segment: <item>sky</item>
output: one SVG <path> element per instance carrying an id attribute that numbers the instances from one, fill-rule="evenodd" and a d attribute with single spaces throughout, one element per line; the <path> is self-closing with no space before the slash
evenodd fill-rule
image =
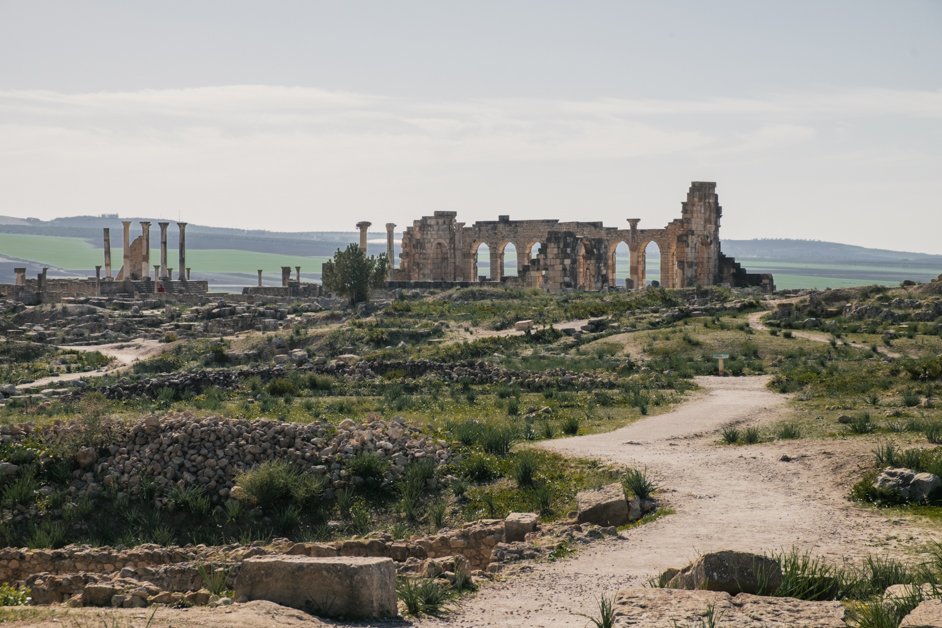
<path id="1" fill-rule="evenodd" d="M 294 231 L 352 230 L 360 220 L 405 225 L 436 210 L 455 210 L 462 221 L 540 218 L 600 221 L 625 228 L 627 218 L 641 217 L 641 228 L 660 228 L 677 216 L 691 181 L 716 181 L 723 213 L 722 238 L 811 238 L 906 251 L 942 252 L 942 0 L 687 1 L 517 0 L 434 1 L 200 0 L 0 0 L 0 215 L 37 218 L 114 212 L 184 220 L 207 225 Z"/>

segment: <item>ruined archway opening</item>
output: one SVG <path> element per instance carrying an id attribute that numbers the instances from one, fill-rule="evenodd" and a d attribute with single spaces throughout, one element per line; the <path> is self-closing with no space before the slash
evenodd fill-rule
<path id="1" fill-rule="evenodd" d="M 492 277 L 490 266 L 490 247 L 486 244 L 482 243 L 478 247 L 474 256 L 475 264 L 475 269 L 474 276 L 476 280 L 483 281 L 490 280 Z"/>
<path id="2" fill-rule="evenodd" d="M 538 258 L 540 253 L 543 248 L 543 243 L 537 242 L 529 245 L 527 253 L 527 263 L 532 263 L 532 261 Z"/>
<path id="3" fill-rule="evenodd" d="M 575 286 L 577 290 L 585 290 L 589 289 L 588 272 L 588 258 L 589 254 L 586 246 L 584 242 L 580 241 L 577 247 L 576 269 Z"/>
<path id="4" fill-rule="evenodd" d="M 501 277 L 514 277 L 518 276 L 518 264 L 517 251 L 515 245 L 512 243 L 507 243 L 504 246 L 500 256 L 501 266 Z"/>
<path id="5" fill-rule="evenodd" d="M 662 280 L 661 270 L 662 266 L 662 259 L 660 247 L 655 241 L 651 241 L 645 246 L 644 253 L 645 262 L 644 269 L 644 281 L 645 285 L 660 285 Z"/>
<path id="6" fill-rule="evenodd" d="M 436 242 L 433 249 L 432 264 L 431 268 L 433 280 L 438 281 L 445 281 L 450 280 L 448 269 L 449 263 L 446 246 L 441 242 Z"/>
<path id="7" fill-rule="evenodd" d="M 612 251 L 610 267 L 610 281 L 612 286 L 617 287 L 623 287 L 626 285 L 625 281 L 630 278 L 630 252 L 628 244 L 622 240 Z"/>

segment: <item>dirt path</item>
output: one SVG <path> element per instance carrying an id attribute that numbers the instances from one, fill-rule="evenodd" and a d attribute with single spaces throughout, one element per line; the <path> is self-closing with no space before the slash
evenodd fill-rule
<path id="1" fill-rule="evenodd" d="M 445 622 L 457 626 L 583 626 L 587 621 L 575 613 L 593 613 L 596 597 L 629 585 L 642 585 L 652 576 L 669 567 L 681 567 L 701 552 L 726 549 L 762 552 L 798 546 L 836 561 L 861 558 L 875 552 L 901 553 L 919 537 L 919 529 L 855 506 L 846 500 L 847 488 L 863 463 L 870 458 L 871 441 L 791 441 L 739 447 L 717 446 L 719 428 L 731 422 L 758 424 L 772 422 L 786 412 L 785 398 L 766 389 L 767 377 L 725 378 L 697 378 L 703 392 L 671 413 L 645 419 L 614 432 L 545 442 L 541 446 L 568 455 L 598 458 L 625 465 L 645 468 L 665 490 L 659 498 L 676 512 L 628 533 L 630 538 L 597 542 L 567 560 L 534 564 L 531 570 L 486 587 Z M 785 452 L 794 459 L 789 462 L 779 460 Z"/>
<path id="2" fill-rule="evenodd" d="M 63 374 L 41 378 L 32 382 L 18 385 L 17 390 L 52 387 L 57 384 L 80 379 L 99 377 L 127 370 L 136 362 L 159 354 L 173 347 L 173 343 L 162 343 L 157 340 L 141 338 L 118 343 L 98 345 L 68 345 L 59 348 L 80 351 L 96 351 L 113 359 L 112 363 L 105 367 L 91 371 Z"/>
<path id="3" fill-rule="evenodd" d="M 816 342 L 830 343 L 832 338 L 831 334 L 820 332 L 801 330 L 791 330 L 792 336 Z M 768 327 L 762 322 L 763 318 L 771 312 L 769 311 L 760 311 L 749 315 L 748 320 L 750 327 L 758 331 L 767 331 Z M 889 350 L 884 347 L 878 346 L 876 350 L 881 354 L 894 359 L 902 357 L 902 354 Z M 846 341 L 848 345 L 855 348 L 865 350 L 871 350 L 870 346 L 863 343 Z"/>

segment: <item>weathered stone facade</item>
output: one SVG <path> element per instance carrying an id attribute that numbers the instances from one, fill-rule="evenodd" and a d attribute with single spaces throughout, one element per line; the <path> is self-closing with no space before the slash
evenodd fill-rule
<path id="1" fill-rule="evenodd" d="M 481 221 L 469 226 L 457 221 L 455 212 L 440 211 L 416 221 L 403 233 L 399 267 L 390 270 L 390 287 L 466 285 L 486 281 L 544 289 L 551 292 L 570 290 L 599 290 L 616 287 L 616 249 L 622 242 L 628 246 L 630 267 L 628 287 L 643 288 L 646 271 L 646 247 L 653 242 L 658 246 L 661 256 L 660 284 L 668 289 L 725 284 L 736 286 L 760 286 L 770 291 L 774 289 L 771 275 L 747 274 L 734 260 L 723 255 L 720 249 L 719 229 L 722 212 L 713 182 L 693 182 L 682 206 L 682 216 L 661 229 L 638 229 L 639 219 L 628 219 L 630 229 L 606 227 L 600 222 L 561 222 L 557 220 L 533 220 L 513 221 L 506 215 L 495 221 Z M 504 252 L 511 243 L 518 256 L 517 277 L 504 277 Z M 490 257 L 490 277 L 480 277 L 477 263 L 479 248 L 487 244 Z"/>

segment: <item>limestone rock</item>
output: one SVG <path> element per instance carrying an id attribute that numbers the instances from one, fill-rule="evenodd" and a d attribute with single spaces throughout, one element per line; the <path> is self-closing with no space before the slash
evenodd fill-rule
<path id="1" fill-rule="evenodd" d="M 874 482 L 875 487 L 892 493 L 907 501 L 923 502 L 927 500 L 931 494 L 942 487 L 942 479 L 932 473 L 917 473 L 911 469 L 901 468 L 886 468 L 877 478 Z"/>
<path id="2" fill-rule="evenodd" d="M 527 534 L 536 530 L 539 519 L 539 515 L 535 513 L 519 513 L 515 512 L 510 514 L 505 518 L 504 525 L 504 541 L 508 543 L 524 541 Z"/>
<path id="3" fill-rule="evenodd" d="M 905 617 L 900 624 L 900 628 L 942 628 L 942 599 L 933 599 L 925 600 Z"/>
<path id="4" fill-rule="evenodd" d="M 616 526 L 626 524 L 629 519 L 629 507 L 622 485 L 618 483 L 613 483 L 599 489 L 579 492 L 576 497 L 577 505 L 577 520 L 581 523 L 591 523 L 602 526 Z"/>
<path id="5" fill-rule="evenodd" d="M 314 557 L 276 555 L 255 557 L 245 560 L 234 583 L 236 600 L 266 600 L 326 617 L 361 618 L 393 617 L 397 615 L 396 573 L 393 561 L 387 558 L 355 557 Z"/>
<path id="6" fill-rule="evenodd" d="M 707 626 L 707 608 L 713 605 L 715 625 L 742 628 L 790 628 L 798 626 L 812 626 L 819 628 L 846 627 L 844 606 L 838 601 L 812 602 L 791 598 L 765 597 L 746 594 L 731 596 L 725 592 L 680 590 L 640 587 L 620 590 L 616 595 L 615 607 L 618 624 L 638 628 L 661 628 L 667 626 Z"/>
<path id="7" fill-rule="evenodd" d="M 119 590 L 114 585 L 102 583 L 103 584 L 90 584 L 86 586 L 82 593 L 82 604 L 86 606 L 92 606 L 103 607 L 112 605 L 112 599 Z"/>
<path id="8" fill-rule="evenodd" d="M 768 593 L 775 590 L 781 582 L 782 575 L 779 563 L 770 558 L 750 553 L 731 551 L 721 551 L 703 555 L 672 578 L 667 584 L 668 588 L 723 591 L 734 595 L 740 593 Z"/>

